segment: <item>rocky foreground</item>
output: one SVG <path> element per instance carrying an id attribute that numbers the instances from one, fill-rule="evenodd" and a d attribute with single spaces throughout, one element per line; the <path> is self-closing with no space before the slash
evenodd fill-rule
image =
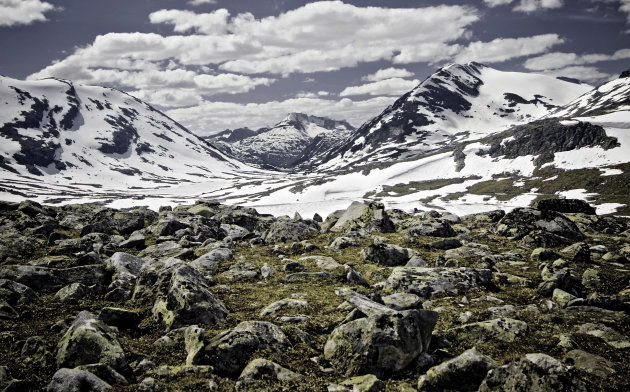
<path id="1" fill-rule="evenodd" d="M 96 205 L 48 207 L 27 201 L 19 204 L 0 202 L 0 389 L 15 391 L 39 390 L 60 391 L 274 390 L 307 391 L 431 391 L 454 390 L 505 391 L 630 391 L 630 229 L 624 218 L 597 216 L 588 204 L 574 200 L 547 200 L 531 207 L 459 217 L 437 212 L 408 213 L 385 209 L 379 203 L 353 205 L 322 220 L 259 215 L 255 210 L 206 201 L 156 212 L 143 208 L 116 210 Z"/>

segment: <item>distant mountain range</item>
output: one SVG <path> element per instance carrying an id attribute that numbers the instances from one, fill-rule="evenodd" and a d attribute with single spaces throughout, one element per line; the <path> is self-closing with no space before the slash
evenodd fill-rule
<path id="1" fill-rule="evenodd" d="M 29 196 L 49 203 L 94 200 L 121 206 L 142 203 L 173 203 L 201 197 L 248 205 L 273 213 L 325 213 L 345 206 L 354 199 L 382 200 L 392 207 L 453 210 L 457 214 L 526 205 L 542 197 L 579 197 L 598 205 L 600 212 L 630 212 L 628 185 L 630 176 L 630 78 L 628 74 L 596 88 L 573 80 L 532 74 L 499 71 L 477 63 L 444 66 L 357 130 L 344 121 L 293 112 L 275 126 L 254 131 L 246 128 L 229 130 L 203 140 L 151 106 L 117 90 L 73 85 L 70 81 L 52 79 L 29 82 L 0 78 L 0 198 L 17 199 Z"/>

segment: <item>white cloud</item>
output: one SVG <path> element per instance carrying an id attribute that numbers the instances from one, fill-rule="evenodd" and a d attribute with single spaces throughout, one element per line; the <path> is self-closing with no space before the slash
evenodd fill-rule
<path id="1" fill-rule="evenodd" d="M 359 126 L 379 113 L 395 101 L 396 97 L 377 97 L 365 100 L 354 101 L 348 98 L 338 100 L 304 97 L 278 101 L 274 101 L 262 103 L 249 103 L 245 104 L 228 102 L 205 102 L 196 107 L 175 109 L 166 112 L 167 114 L 191 130 L 201 135 L 213 134 L 226 129 L 232 129 L 245 126 L 254 129 L 274 124 L 281 120 L 286 113 L 295 112 L 303 112 L 318 116 L 323 116 L 338 119 L 345 119 L 355 126 Z"/>
<path id="2" fill-rule="evenodd" d="M 544 9 L 554 9 L 559 8 L 563 6 L 563 0 L 521 0 L 519 5 L 514 8 L 514 11 L 529 13 L 537 11 Z"/>
<path id="3" fill-rule="evenodd" d="M 0 26 L 27 25 L 40 21 L 46 21 L 47 19 L 45 13 L 60 9 L 47 2 L 39 0 L 0 0 Z"/>
<path id="4" fill-rule="evenodd" d="M 407 92 L 415 87 L 419 84 L 419 80 L 408 80 L 400 78 L 392 78 L 357 86 L 346 87 L 339 95 L 342 96 L 365 95 L 382 96 L 380 95 L 399 96 Z"/>
<path id="5" fill-rule="evenodd" d="M 226 33 L 228 25 L 229 12 L 225 9 L 220 9 L 211 13 L 197 14 L 195 12 L 183 10 L 161 10 L 154 12 L 149 15 L 150 22 L 154 24 L 169 24 L 174 26 L 174 31 L 181 33 L 189 31 L 193 31 L 209 35 Z"/>
<path id="6" fill-rule="evenodd" d="M 458 44 L 452 45 L 440 42 L 430 42 L 428 43 L 421 43 L 417 45 L 412 45 L 401 48 L 400 53 L 393 58 L 393 63 L 398 64 L 403 64 L 419 62 L 437 63 L 443 60 L 449 59 L 462 50 L 462 46 Z"/>
<path id="7" fill-rule="evenodd" d="M 586 82 L 600 82 L 609 79 L 613 77 L 613 75 L 608 74 L 600 72 L 597 68 L 593 67 L 581 66 L 573 66 L 560 69 L 550 70 L 542 72 L 548 75 L 559 77 L 559 76 L 573 78 Z"/>
<path id="8" fill-rule="evenodd" d="M 217 2 L 217 0 L 189 0 L 187 3 L 193 6 L 198 6 L 206 4 L 216 4 Z"/>
<path id="9" fill-rule="evenodd" d="M 512 3 L 513 0 L 483 0 L 485 4 L 489 7 L 494 7 L 498 6 Z"/>
<path id="10" fill-rule="evenodd" d="M 132 95 L 150 104 L 164 108 L 172 108 L 189 107 L 201 104 L 203 99 L 197 90 L 191 89 L 180 88 L 177 89 L 140 90 L 128 92 Z"/>
<path id="11" fill-rule="evenodd" d="M 455 56 L 455 61 L 463 63 L 463 62 L 476 61 L 483 63 L 489 63 L 502 62 L 509 59 L 538 54 L 546 52 L 553 46 L 563 43 L 564 39 L 555 34 L 545 34 L 530 37 L 516 38 L 498 38 L 488 42 L 472 42 L 468 46 Z"/>
<path id="12" fill-rule="evenodd" d="M 588 54 L 580 55 L 573 53 L 567 53 L 555 52 L 528 59 L 524 65 L 527 69 L 534 70 L 543 70 L 556 69 L 574 65 L 594 64 L 599 62 L 608 61 L 621 60 L 630 58 L 630 49 L 621 49 L 611 55 L 601 54 Z"/>
<path id="13" fill-rule="evenodd" d="M 384 69 L 379 69 L 373 74 L 368 75 L 362 78 L 363 81 L 367 81 L 374 82 L 392 78 L 403 78 L 407 77 L 414 76 L 414 73 L 407 70 L 403 68 L 397 68 L 392 67 Z"/>

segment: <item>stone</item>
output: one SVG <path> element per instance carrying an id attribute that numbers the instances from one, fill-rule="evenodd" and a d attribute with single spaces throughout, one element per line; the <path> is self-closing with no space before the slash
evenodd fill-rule
<path id="1" fill-rule="evenodd" d="M 600 356 L 586 352 L 582 350 L 570 350 L 564 357 L 564 361 L 568 364 L 578 369 L 602 378 L 610 377 L 616 373 L 611 362 Z"/>
<path id="2" fill-rule="evenodd" d="M 548 355 L 541 353 L 526 354 L 520 361 L 516 361 L 489 371 L 486 378 L 479 387 L 479 392 L 500 391 L 504 392 L 513 391 L 527 391 L 536 392 L 559 391 L 586 392 L 587 390 L 584 383 L 572 372 L 570 368 Z"/>
<path id="3" fill-rule="evenodd" d="M 591 260 L 591 254 L 589 245 L 583 242 L 579 242 L 568 246 L 564 248 L 560 251 L 561 256 L 565 259 L 573 262 L 582 263 L 589 263 Z"/>
<path id="4" fill-rule="evenodd" d="M 410 249 L 401 247 L 397 245 L 393 245 L 381 243 L 373 244 L 365 248 L 360 252 L 364 260 L 373 262 L 387 266 L 401 266 L 406 264 L 416 253 L 416 252 Z"/>
<path id="5" fill-rule="evenodd" d="M 314 221 L 310 224 L 305 221 L 296 221 L 285 219 L 278 219 L 272 224 L 262 237 L 265 242 L 269 244 L 281 242 L 298 242 L 304 239 L 308 236 L 319 231 L 319 227 Z"/>
<path id="6" fill-rule="evenodd" d="M 585 334 L 597 337 L 602 339 L 609 345 L 617 349 L 625 349 L 630 347 L 630 342 L 628 338 L 611 328 L 600 324 L 587 323 L 579 326 L 579 333 Z"/>
<path id="7" fill-rule="evenodd" d="M 414 254 L 408 261 L 405 265 L 405 267 L 424 267 L 428 266 L 428 263 L 418 254 Z"/>
<path id="8" fill-rule="evenodd" d="M 202 360 L 204 344 L 204 340 L 205 330 L 195 325 L 186 328 L 184 332 L 184 338 L 185 346 L 187 354 L 186 361 L 186 365 L 195 365 L 199 364 Z"/>
<path id="9" fill-rule="evenodd" d="M 529 244 L 539 247 L 550 247 L 570 244 L 584 239 L 584 236 L 573 222 L 565 216 L 560 213 L 550 210 L 543 211 L 530 208 L 516 208 L 508 213 L 500 220 L 496 230 L 499 235 L 513 238 L 518 240 L 523 239 Z"/>
<path id="10" fill-rule="evenodd" d="M 559 258 L 559 255 L 557 254 L 553 251 L 549 249 L 543 248 L 536 248 L 531 252 L 530 256 L 530 260 L 533 262 L 541 262 L 546 261 L 555 260 Z"/>
<path id="11" fill-rule="evenodd" d="M 440 240 L 432 242 L 428 244 L 427 245 L 428 248 L 442 250 L 450 250 L 458 248 L 463 246 L 462 242 L 458 239 L 447 239 L 443 240 Z"/>
<path id="12" fill-rule="evenodd" d="M 363 203 L 359 202 L 353 202 L 346 210 L 341 213 L 336 222 L 329 230 L 333 232 L 345 232 L 351 230 L 357 230 L 362 229 L 371 232 L 378 231 L 376 232 L 389 233 L 395 231 L 395 226 L 386 211 L 383 204 L 378 202 Z"/>
<path id="13" fill-rule="evenodd" d="M 120 344 L 117 339 L 116 330 L 95 318 L 93 314 L 87 311 L 82 311 L 78 315 L 57 346 L 57 351 L 56 360 L 58 368 L 68 367 L 71 368 L 86 364 L 99 363 L 107 364 L 116 370 L 123 370 L 127 368 L 127 364 L 125 354 Z"/>
<path id="14" fill-rule="evenodd" d="M 48 361 L 48 358 L 50 354 L 47 349 L 44 341 L 42 337 L 38 336 L 30 336 L 24 343 L 22 347 L 20 357 L 23 362 L 32 364 L 40 368 L 45 367 Z"/>
<path id="15" fill-rule="evenodd" d="M 260 313 L 260 317 L 274 316 L 278 314 L 287 310 L 300 310 L 308 308 L 308 302 L 303 300 L 289 298 L 277 301 L 276 301 L 265 307 Z"/>
<path id="16" fill-rule="evenodd" d="M 0 267 L 0 279 L 7 279 L 24 285 L 34 290 L 49 291 L 56 290 L 75 282 L 80 282 L 87 286 L 104 286 L 107 274 L 103 265 L 82 266 L 67 268 L 51 268 L 35 266 L 21 265 L 12 265 Z"/>
<path id="17" fill-rule="evenodd" d="M 346 275 L 346 281 L 349 283 L 364 286 L 368 286 L 369 284 L 368 282 L 358 270 L 351 265 L 349 264 L 344 264 L 344 268 L 348 271 Z"/>
<path id="18" fill-rule="evenodd" d="M 344 288 L 335 291 L 335 294 L 342 298 L 365 315 L 370 316 L 378 316 L 384 314 L 392 314 L 397 313 L 396 310 L 382 304 L 376 302 L 350 289 Z"/>
<path id="19" fill-rule="evenodd" d="M 359 241 L 355 238 L 348 237 L 344 236 L 340 236 L 335 238 L 330 242 L 328 246 L 333 249 L 338 250 L 340 250 L 352 247 L 359 247 L 360 245 Z"/>
<path id="20" fill-rule="evenodd" d="M 586 201 L 578 199 L 544 199 L 536 201 L 532 207 L 542 211 L 554 211 L 562 213 L 582 213 L 590 215 L 595 215 L 596 213 L 595 208 L 589 205 Z"/>
<path id="21" fill-rule="evenodd" d="M 364 374 L 373 374 L 379 377 L 387 376 L 394 372 L 400 371 L 412 363 L 421 353 L 426 351 L 430 342 L 432 331 L 437 321 L 438 316 L 436 312 L 424 310 L 410 310 L 394 313 L 384 313 L 354 320 L 339 326 L 331 333 L 324 347 L 324 357 L 342 374 L 348 376 Z"/>
<path id="22" fill-rule="evenodd" d="M 443 222 L 432 220 L 428 220 L 430 221 L 423 222 L 417 225 L 411 227 L 405 230 L 406 234 L 411 237 L 427 236 L 438 237 L 454 237 L 456 233 L 448 222 Z"/>
<path id="23" fill-rule="evenodd" d="M 137 327 L 141 320 L 140 314 L 136 311 L 129 310 L 120 308 L 110 307 L 105 307 L 99 312 L 98 319 L 111 326 L 114 326 L 121 329 L 132 329 Z"/>
<path id="24" fill-rule="evenodd" d="M 175 263 L 161 273 L 156 284 L 158 290 L 152 312 L 153 316 L 169 330 L 190 324 L 216 324 L 222 322 L 229 313 L 223 304 L 212 292 L 206 279 L 195 269 L 187 264 Z"/>
<path id="25" fill-rule="evenodd" d="M 145 247 L 146 238 L 143 233 L 139 232 L 133 232 L 127 239 L 122 242 L 118 244 L 118 247 L 127 249 L 134 248 L 141 249 Z"/>
<path id="26" fill-rule="evenodd" d="M 37 295 L 29 286 L 5 279 L 0 279 L 0 300 L 5 301 L 9 306 L 19 308 L 23 306 L 26 306 L 37 300 Z"/>
<path id="27" fill-rule="evenodd" d="M 518 312 L 515 306 L 511 305 L 503 305 L 505 306 L 495 307 L 491 307 L 487 309 L 487 311 L 490 315 L 492 318 L 511 317 L 515 316 Z"/>
<path id="28" fill-rule="evenodd" d="M 62 302 L 69 303 L 76 302 L 86 296 L 89 292 L 89 288 L 84 285 L 80 283 L 75 282 L 62 288 L 55 294 L 55 298 Z"/>
<path id="29" fill-rule="evenodd" d="M 486 377 L 488 371 L 496 367 L 493 360 L 483 355 L 474 349 L 470 349 L 456 357 L 431 368 L 424 375 L 419 378 L 418 385 L 418 391 L 426 392 L 433 391 L 437 392 L 445 390 L 460 390 L 475 391 Z"/>
<path id="30" fill-rule="evenodd" d="M 289 261 L 288 263 L 284 265 L 283 270 L 286 272 L 297 272 L 304 271 L 306 268 L 303 264 L 296 261 Z"/>
<path id="31" fill-rule="evenodd" d="M 336 271 L 344 267 L 331 257 L 325 256 L 307 256 L 305 257 L 301 257 L 298 261 L 305 263 L 309 262 L 314 263 L 321 269 L 327 271 Z"/>
<path id="32" fill-rule="evenodd" d="M 198 270 L 201 274 L 210 276 L 214 275 L 218 267 L 219 261 L 227 261 L 232 260 L 233 256 L 231 250 L 226 248 L 217 248 L 205 254 L 190 262 L 189 265 L 194 268 Z"/>
<path id="33" fill-rule="evenodd" d="M 332 385 L 328 387 L 328 392 L 379 392 L 385 390 L 385 383 L 372 374 L 368 374 L 350 378 L 341 382 L 341 385 Z"/>
<path id="34" fill-rule="evenodd" d="M 138 253 L 138 257 L 153 260 L 165 260 L 169 258 L 179 258 L 183 255 L 189 255 L 193 252 L 191 250 L 183 248 L 181 245 L 173 241 L 170 240 L 162 242 L 149 246 L 140 252 Z"/>
<path id="35" fill-rule="evenodd" d="M 384 304 L 389 307 L 395 310 L 422 309 L 422 299 L 415 294 L 407 293 L 395 293 L 390 295 L 389 295 L 382 298 Z"/>
<path id="36" fill-rule="evenodd" d="M 167 392 L 168 388 L 161 382 L 152 377 L 147 377 L 142 380 L 137 388 L 136 392 Z"/>
<path id="37" fill-rule="evenodd" d="M 260 321 L 244 321 L 239 324 L 233 329 L 219 334 L 213 338 L 204 348 L 204 362 L 214 366 L 217 374 L 233 377 L 237 377 L 255 353 L 259 350 L 270 350 L 280 355 L 292 346 L 285 334 L 275 325 L 271 323 Z"/>
<path id="38" fill-rule="evenodd" d="M 290 382 L 300 380 L 303 376 L 266 359 L 256 358 L 248 363 L 239 376 L 235 390 L 242 390 L 247 388 L 253 384 L 256 380 L 260 380 L 266 378 L 283 382 Z"/>
<path id="39" fill-rule="evenodd" d="M 573 295 L 563 290 L 556 288 L 553 292 L 552 296 L 552 300 L 561 307 L 566 307 L 569 302 L 577 298 Z"/>
<path id="40" fill-rule="evenodd" d="M 257 280 L 260 276 L 257 267 L 253 264 L 242 261 L 239 261 L 229 267 L 228 271 L 223 272 L 221 275 L 228 280 L 233 281 L 238 281 Z"/>
<path id="41" fill-rule="evenodd" d="M 261 276 L 265 279 L 275 276 L 277 272 L 275 268 L 267 263 L 265 263 L 261 268 Z"/>
<path id="42" fill-rule="evenodd" d="M 48 387 L 48 392 L 101 392 L 112 388 L 110 385 L 93 374 L 83 370 L 62 368 L 55 373 Z"/>
<path id="43" fill-rule="evenodd" d="M 429 298 L 432 294 L 442 293 L 453 295 L 461 295 L 471 290 L 485 287 L 491 283 L 492 279 L 492 271 L 485 269 L 478 269 L 463 267 L 454 268 L 444 267 L 431 268 L 427 267 L 395 267 L 392 271 L 391 275 L 387 278 L 387 285 L 396 291 L 401 291 L 410 292 L 417 295 L 422 298 Z"/>
<path id="44" fill-rule="evenodd" d="M 127 379 L 115 370 L 109 366 L 105 364 L 90 364 L 78 366 L 76 369 L 87 371 L 93 374 L 107 383 L 111 385 L 128 385 L 129 383 Z"/>
<path id="45" fill-rule="evenodd" d="M 491 340 L 496 340 L 509 343 L 514 341 L 518 337 L 528 331 L 528 324 L 519 320 L 508 318 L 498 318 L 496 319 L 467 324 L 447 330 L 446 333 L 447 338 L 461 341 L 462 340 L 478 342 L 483 342 Z"/>
<path id="46" fill-rule="evenodd" d="M 301 280 L 336 280 L 336 278 L 332 275 L 330 273 L 321 271 L 322 272 L 298 272 L 287 275 L 284 280 L 290 282 L 290 281 Z"/>

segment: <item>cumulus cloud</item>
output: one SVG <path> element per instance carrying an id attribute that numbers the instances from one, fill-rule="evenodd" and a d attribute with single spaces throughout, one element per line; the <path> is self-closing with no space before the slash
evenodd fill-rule
<path id="1" fill-rule="evenodd" d="M 494 7 L 498 6 L 512 3 L 513 0 L 483 0 L 485 4 L 489 7 Z"/>
<path id="2" fill-rule="evenodd" d="M 454 57 L 457 62 L 463 62 L 476 61 L 484 63 L 491 63 L 502 62 L 511 59 L 538 54 L 546 52 L 553 46 L 563 43 L 564 39 L 555 34 L 545 34 L 530 37 L 514 38 L 498 38 L 488 42 L 483 42 L 479 41 L 471 43 Z"/>
<path id="3" fill-rule="evenodd" d="M 592 3 L 618 3 L 619 5 L 619 11 L 626 14 L 627 18 L 627 23 L 630 24 L 630 0 L 591 0 Z"/>
<path id="4" fill-rule="evenodd" d="M 573 66 L 560 69 L 549 70 L 542 72 L 545 74 L 558 77 L 565 77 L 574 78 L 586 82 L 600 82 L 603 80 L 609 79 L 613 77 L 613 75 L 607 74 L 600 71 L 596 67 L 580 66 Z"/>
<path id="5" fill-rule="evenodd" d="M 514 8 L 514 11 L 529 13 L 545 9 L 552 9 L 559 8 L 563 6 L 563 0 L 521 0 L 519 5 Z"/>
<path id="6" fill-rule="evenodd" d="M 150 22 L 154 24 L 168 24 L 174 26 L 174 31 L 181 33 L 192 31 L 210 35 L 215 34 L 221 34 L 227 32 L 229 12 L 225 9 L 220 9 L 211 13 L 197 14 L 195 12 L 183 10 L 161 10 L 154 12 L 149 15 Z"/>
<path id="7" fill-rule="evenodd" d="M 174 109 L 167 111 L 168 115 L 180 122 L 185 126 L 201 135 L 207 135 L 216 133 L 226 129 L 232 129 L 245 126 L 254 129 L 274 124 L 281 120 L 286 113 L 295 112 L 304 112 L 314 115 L 346 120 L 357 127 L 373 117 L 375 113 L 379 113 L 395 101 L 396 97 L 376 97 L 365 100 L 353 100 L 346 97 L 338 100 L 309 97 L 300 97 L 281 101 L 274 101 L 259 103 L 205 102 L 195 107 Z"/>
<path id="8" fill-rule="evenodd" d="M 26 25 L 47 20 L 45 13 L 60 9 L 47 2 L 39 0 L 0 0 L 0 26 Z"/>
<path id="9" fill-rule="evenodd" d="M 379 96 L 384 95 L 395 96 L 399 96 L 409 91 L 419 84 L 419 80 L 408 80 L 400 78 L 388 78 L 390 79 L 380 80 L 376 82 L 366 84 L 359 86 L 353 86 L 345 88 L 339 95 L 342 96 L 366 95 Z"/>
<path id="10" fill-rule="evenodd" d="M 372 74 L 362 77 L 363 81 L 375 82 L 387 79 L 394 78 L 403 78 L 407 77 L 414 76 L 414 73 L 407 70 L 403 68 L 399 68 L 389 67 L 391 68 L 381 69 L 377 70 L 374 74 Z"/>
<path id="11" fill-rule="evenodd" d="M 621 49 L 610 55 L 604 54 L 589 54 L 579 55 L 575 53 L 569 53 L 555 52 L 528 59 L 524 65 L 527 69 L 539 71 L 540 70 L 558 69 L 569 66 L 577 65 L 594 64 L 600 62 L 626 59 L 630 58 L 630 49 Z"/>

